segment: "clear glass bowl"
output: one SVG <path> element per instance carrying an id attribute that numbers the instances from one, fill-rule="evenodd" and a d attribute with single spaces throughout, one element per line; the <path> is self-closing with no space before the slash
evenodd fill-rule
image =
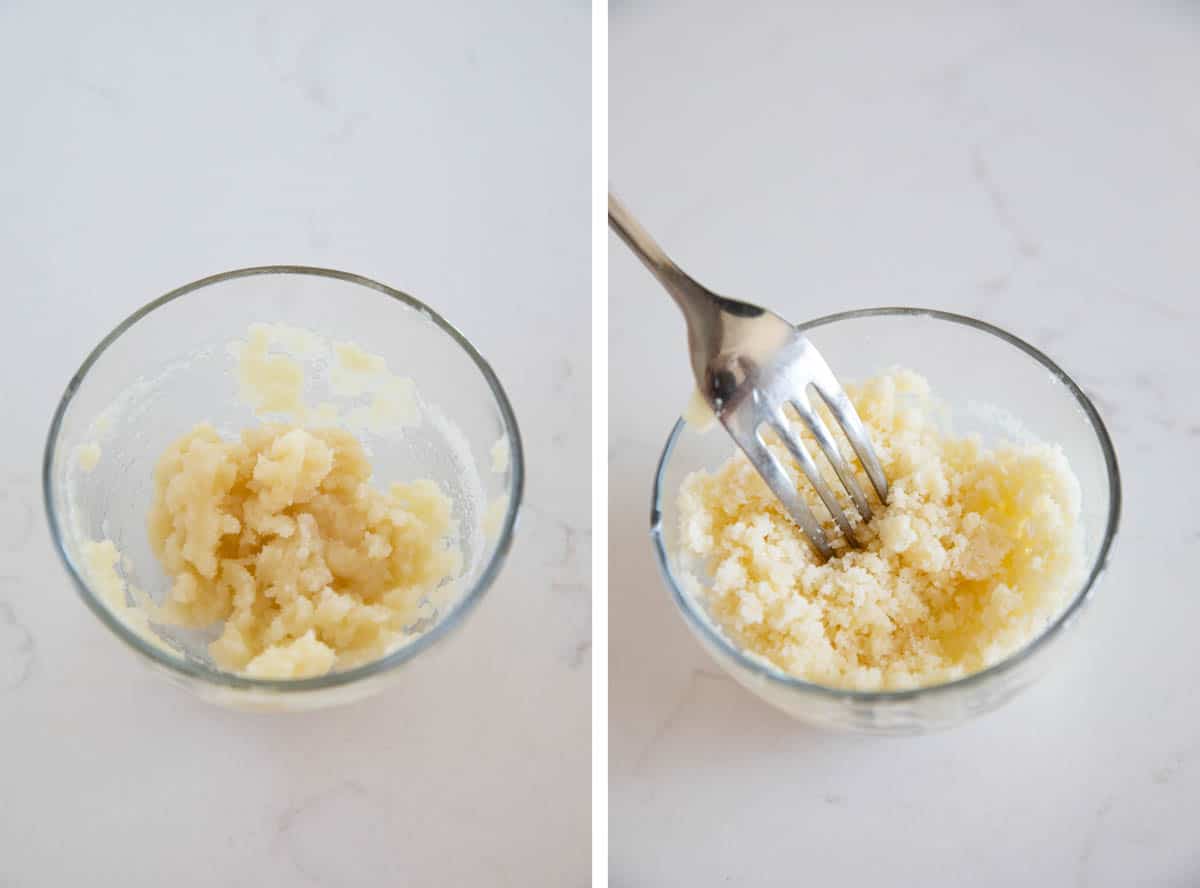
<path id="1" fill-rule="evenodd" d="M 400 667 L 461 623 L 495 578 L 510 547 L 523 487 L 523 455 L 515 416 L 497 377 L 472 344 L 432 309 L 404 293 L 357 275 L 317 268 L 278 266 L 235 270 L 196 281 L 160 297 L 126 319 L 93 350 L 68 385 L 51 423 L 43 464 L 44 497 L 53 540 L 83 601 L 117 637 L 154 667 L 207 700 L 244 708 L 305 709 L 363 698 L 399 676 Z M 214 665 L 205 648 L 212 635 L 164 627 L 160 632 L 170 650 L 146 642 L 104 603 L 89 581 L 81 549 L 88 540 L 111 539 L 131 561 L 124 578 L 161 603 L 170 587 L 147 539 L 146 517 L 152 501 L 154 465 L 167 445 L 204 420 L 229 437 L 261 421 L 238 396 L 228 342 L 244 339 L 252 323 L 284 324 L 312 331 L 331 342 L 348 341 L 386 359 L 389 371 L 414 379 L 421 401 L 422 423 L 401 433 L 358 433 L 371 454 L 375 485 L 427 477 L 438 481 L 451 500 L 464 561 L 460 597 L 434 616 L 430 627 L 408 644 L 371 663 L 313 678 L 265 681 L 227 672 Z M 93 443 L 101 448 L 99 463 L 89 472 L 80 467 L 79 446 Z M 503 471 L 492 471 L 492 448 L 503 439 L 511 456 Z"/>
<path id="2" fill-rule="evenodd" d="M 987 444 L 1031 434 L 1035 439 L 1061 444 L 1081 484 L 1086 569 L 1084 583 L 1070 594 L 1065 610 L 1035 639 L 1002 662 L 950 683 L 897 692 L 856 692 L 815 685 L 748 658 L 706 616 L 703 605 L 685 592 L 677 578 L 678 492 L 685 477 L 698 469 L 714 470 L 733 453 L 733 444 L 719 427 L 700 434 L 680 420 L 673 429 L 660 460 L 653 491 L 651 534 L 661 569 L 685 621 L 705 649 L 733 678 L 764 700 L 796 718 L 823 727 L 869 733 L 902 734 L 947 728 L 1003 704 L 1045 671 L 1052 650 L 1060 650 L 1105 566 L 1116 534 L 1120 508 L 1120 480 L 1112 442 L 1094 406 L 1074 382 L 1044 354 L 1009 333 L 972 318 L 913 308 L 883 308 L 830 315 L 801 325 L 843 381 L 861 380 L 899 364 L 925 375 L 937 395 L 950 405 L 955 431 L 979 434 Z"/>

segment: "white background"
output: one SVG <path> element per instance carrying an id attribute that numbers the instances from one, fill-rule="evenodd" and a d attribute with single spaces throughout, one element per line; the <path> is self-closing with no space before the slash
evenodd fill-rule
<path id="1" fill-rule="evenodd" d="M 1110 569 L 1081 625 L 1081 643 L 1039 684 L 1004 709 L 946 734 L 897 740 L 828 736 L 789 721 L 724 678 L 690 637 L 656 573 L 646 532 L 652 469 L 691 387 L 682 320 L 665 295 L 615 238 L 610 238 L 611 868 L 614 885 L 1194 886 L 1200 883 L 1200 670 L 1196 453 L 1200 444 L 1200 349 L 1200 8 L 1193 3 L 813 4 L 615 3 L 610 24 L 611 180 L 630 208 L 682 263 L 717 291 L 764 302 L 797 320 L 858 306 L 915 304 L 972 314 L 1010 329 L 1058 359 L 1095 399 L 1115 439 L 1126 485 L 1123 528 Z"/>
<path id="2" fill-rule="evenodd" d="M 590 488 L 589 483 L 589 15 L 584 3 L 524 2 L 518 16 L 493 3 L 50 4 L 0 1 L 0 265 L 3 269 L 4 434 L 0 449 L 0 885 L 584 885 L 589 869 Z M 525 510 L 512 555 L 498 582 L 461 631 L 414 662 L 398 687 L 350 708 L 290 717 L 230 713 L 201 704 L 142 668 L 79 602 L 48 542 L 38 484 L 42 442 L 58 397 L 86 352 L 125 315 L 168 289 L 216 271 L 271 262 L 325 265 L 373 276 L 431 303 L 473 340 L 506 385 L 524 434 L 528 469 Z"/>

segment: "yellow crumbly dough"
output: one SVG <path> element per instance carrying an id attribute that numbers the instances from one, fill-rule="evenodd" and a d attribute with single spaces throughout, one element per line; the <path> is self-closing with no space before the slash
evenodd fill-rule
<path id="1" fill-rule="evenodd" d="M 356 437 L 340 429 L 266 425 L 244 431 L 238 441 L 223 441 L 213 428 L 203 423 L 166 449 L 156 469 L 156 494 L 147 525 L 153 549 L 174 583 L 155 620 L 197 627 L 223 622 L 222 635 L 209 646 L 214 661 L 223 668 L 258 677 L 284 678 L 317 675 L 379 657 L 403 639 L 406 628 L 422 616 L 420 601 L 461 569 L 461 553 L 445 542 L 453 530 L 449 500 L 432 480 L 392 485 L 386 494 L 370 487 L 371 464 Z M 291 399 L 292 382 L 281 372 L 275 394 Z"/>
<path id="2" fill-rule="evenodd" d="M 507 438 L 502 435 L 493 445 L 490 451 L 491 469 L 494 474 L 502 474 L 508 471 L 510 463 L 510 446 Z"/>
<path id="3" fill-rule="evenodd" d="M 253 324 L 250 328 L 246 340 L 232 342 L 229 348 L 237 360 L 236 374 L 240 399 L 254 408 L 257 414 L 288 414 L 303 418 L 307 415 L 308 408 L 304 401 L 305 372 L 303 364 L 287 354 L 272 352 L 272 346 L 293 345 L 304 345 L 304 354 L 311 349 L 306 342 L 297 342 L 307 331 L 280 325 Z"/>
<path id="4" fill-rule="evenodd" d="M 863 531 L 868 541 L 861 550 L 844 550 L 824 564 L 817 563 L 801 532 L 789 519 L 740 452 L 714 473 L 693 472 L 680 489 L 682 552 L 698 559 L 712 579 L 711 588 L 690 577 L 687 584 L 720 628 L 739 646 L 790 674 L 821 685 L 861 690 L 910 688 L 949 681 L 993 664 L 1031 640 L 1060 607 L 1081 572 L 1080 487 L 1059 447 L 1046 445 L 983 447 L 977 438 L 951 436 L 938 427 L 927 381 L 909 371 L 896 370 L 848 390 L 870 434 L 891 485 L 889 502 Z M 827 515 L 807 481 L 800 487 L 815 515 Z M 796 477 L 802 477 L 780 446 L 772 447 Z M 805 431 L 811 452 L 818 452 Z"/>
<path id="5" fill-rule="evenodd" d="M 77 453 L 80 468 L 86 473 L 92 472 L 98 464 L 102 453 L 100 446 L 92 441 L 79 446 Z"/>
<path id="6" fill-rule="evenodd" d="M 82 548 L 85 569 L 94 586 L 112 613 L 144 640 L 161 649 L 170 650 L 150 625 L 149 620 L 154 608 L 152 600 L 139 587 L 127 585 L 117 568 L 123 559 L 112 540 L 85 542 Z M 132 606 L 127 602 L 131 596 L 135 602 Z"/>
<path id="7" fill-rule="evenodd" d="M 697 431 L 702 432 L 707 431 L 716 421 L 716 417 L 711 407 L 702 395 L 698 389 L 693 389 L 688 402 L 682 415 L 683 420 Z"/>
<path id="8" fill-rule="evenodd" d="M 285 416 L 298 422 L 328 425 L 343 422 L 350 427 L 378 433 L 391 433 L 420 424 L 421 417 L 414 380 L 390 372 L 383 356 L 371 354 L 353 343 L 339 342 L 331 345 L 334 359 L 327 370 L 330 393 L 341 399 L 358 399 L 369 395 L 370 402 L 351 407 L 342 417 L 337 403 L 327 401 L 312 406 L 305 400 L 306 376 L 305 362 L 319 361 L 331 349 L 326 340 L 308 330 L 281 324 L 252 324 L 245 339 L 229 343 L 228 350 L 235 358 L 239 397 L 263 417 Z"/>
<path id="9" fill-rule="evenodd" d="M 482 525 L 485 536 L 490 540 L 496 539 L 502 527 L 509 503 L 509 496 L 504 493 L 494 498 L 488 505 L 483 516 Z"/>

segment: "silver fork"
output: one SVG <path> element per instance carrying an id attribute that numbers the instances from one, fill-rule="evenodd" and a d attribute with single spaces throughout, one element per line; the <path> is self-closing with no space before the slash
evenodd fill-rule
<path id="1" fill-rule="evenodd" d="M 769 449 L 761 431 L 771 429 L 800 467 L 850 545 L 857 546 L 861 542 L 813 458 L 792 429 L 784 407 L 790 407 L 806 425 L 845 488 L 864 522 L 872 520 L 871 508 L 851 468 L 843 458 L 834 439 L 812 403 L 807 390 L 812 385 L 843 430 L 882 504 L 888 500 L 888 483 L 868 435 L 849 398 L 816 348 L 787 321 L 764 308 L 713 294 L 681 270 L 611 193 L 609 197 L 609 224 L 674 298 L 686 318 L 691 361 L 698 391 L 822 558 L 834 554 L 829 540 L 779 460 Z"/>

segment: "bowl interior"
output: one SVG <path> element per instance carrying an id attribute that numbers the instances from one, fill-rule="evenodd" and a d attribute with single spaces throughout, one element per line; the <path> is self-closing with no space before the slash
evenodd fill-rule
<path id="1" fill-rule="evenodd" d="M 1060 444 L 1081 484 L 1081 521 L 1084 539 L 1085 583 L 1068 594 L 1064 612 L 1071 610 L 1087 591 L 1094 572 L 1115 531 L 1116 466 L 1106 432 L 1060 371 L 1032 349 L 998 330 L 966 318 L 910 309 L 882 309 L 824 318 L 802 326 L 843 383 L 860 381 L 897 366 L 916 371 L 928 380 L 935 395 L 949 407 L 948 426 L 957 433 L 977 433 L 986 444 L 1038 441 Z M 654 493 L 661 553 L 678 602 L 690 612 L 692 627 L 735 662 L 757 674 L 803 689 L 816 687 L 743 658 L 707 618 L 700 603 L 680 590 L 679 576 L 685 571 L 706 584 L 705 572 L 689 558 L 680 561 L 678 492 L 685 477 L 698 469 L 714 470 L 732 455 L 735 446 L 718 426 L 701 433 L 680 423 L 663 457 Z M 830 692 L 851 697 L 854 692 Z"/>
<path id="2" fill-rule="evenodd" d="M 306 404 L 338 399 L 328 386 L 328 367 L 335 359 L 324 346 L 345 341 L 386 360 L 388 371 L 416 382 L 420 416 L 415 426 L 354 428 L 372 459 L 374 485 L 381 488 L 394 481 L 434 479 L 451 500 L 465 566 L 455 588 L 467 596 L 488 567 L 511 526 L 521 449 L 512 416 L 497 383 L 464 340 L 422 306 L 361 278 L 318 270 L 275 268 L 233 273 L 188 286 L 153 304 L 111 335 L 83 368 L 61 416 L 48 465 L 49 492 L 65 554 L 77 572 L 84 563 L 82 547 L 89 540 L 111 539 L 126 558 L 125 579 L 161 603 L 170 586 L 149 545 L 145 523 L 154 491 L 153 469 L 166 446 L 204 420 L 228 438 L 264 421 L 239 394 L 230 342 L 245 340 L 251 324 L 282 324 L 315 332 L 325 344 L 304 356 Z M 159 632 L 184 659 L 214 668 L 205 647 L 216 632 L 162 627 Z M 80 466 L 80 446 L 97 444 L 101 456 L 91 472 Z M 369 394 L 338 400 L 340 414 L 369 403 Z M 500 440 L 511 457 L 494 471 L 493 449 Z M 431 622 L 445 619 L 461 598 L 446 602 Z M 285 344 L 271 350 L 297 351 Z"/>

